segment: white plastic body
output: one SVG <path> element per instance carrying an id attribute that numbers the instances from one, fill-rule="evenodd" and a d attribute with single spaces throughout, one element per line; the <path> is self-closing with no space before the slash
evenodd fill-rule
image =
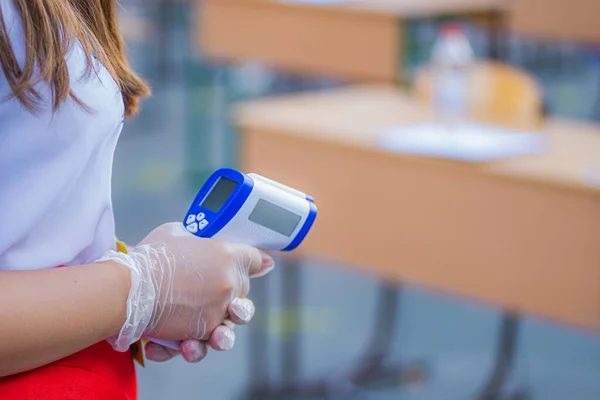
<path id="1" fill-rule="evenodd" d="M 247 244 L 265 250 L 280 251 L 288 247 L 298 234 L 306 221 L 310 212 L 310 204 L 305 194 L 296 190 L 255 174 L 247 174 L 254 179 L 253 189 L 244 204 L 233 218 L 213 237 L 221 240 Z M 268 201 L 302 217 L 294 231 L 289 237 L 251 221 L 249 217 L 260 199 Z"/>

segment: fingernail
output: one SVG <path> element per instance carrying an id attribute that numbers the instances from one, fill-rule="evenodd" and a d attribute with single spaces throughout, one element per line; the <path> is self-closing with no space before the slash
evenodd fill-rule
<path id="1" fill-rule="evenodd" d="M 182 343 L 181 351 L 183 356 L 186 361 L 191 362 L 196 362 L 202 359 L 205 355 L 205 346 L 203 346 L 201 342 L 193 340 L 187 340 Z"/>
<path id="2" fill-rule="evenodd" d="M 225 350 L 229 350 L 234 347 L 235 339 L 235 335 L 231 329 L 227 328 L 228 329 L 224 329 L 222 340 L 220 344 L 221 349 Z"/>
<path id="3" fill-rule="evenodd" d="M 249 322 L 252 317 L 253 317 L 255 310 L 253 303 L 251 301 L 244 299 L 237 298 L 232 301 L 232 308 L 236 316 L 241 320 L 245 322 Z"/>
<path id="4" fill-rule="evenodd" d="M 251 277 L 253 277 L 253 278 L 257 277 L 261 277 L 265 275 L 271 271 L 275 266 L 275 263 L 272 257 L 263 251 L 261 251 L 262 260 L 261 269 L 259 273 Z"/>
<path id="5" fill-rule="evenodd" d="M 230 329 L 226 327 L 217 327 L 218 332 L 215 332 L 217 336 L 215 342 L 215 346 L 220 350 L 226 351 L 232 349 L 234 345 L 235 341 L 235 336 L 234 332 Z"/>
<path id="6" fill-rule="evenodd" d="M 261 253 L 262 257 L 262 268 L 272 268 L 274 265 L 274 261 L 271 256 L 264 252 Z"/>

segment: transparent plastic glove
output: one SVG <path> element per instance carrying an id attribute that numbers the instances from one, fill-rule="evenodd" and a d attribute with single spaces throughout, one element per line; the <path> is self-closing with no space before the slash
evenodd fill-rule
<path id="1" fill-rule="evenodd" d="M 226 320 L 222 325 L 218 327 L 211 333 L 211 338 L 207 341 L 201 341 L 190 339 L 183 342 L 179 351 L 151 342 L 147 342 L 145 346 L 145 354 L 147 359 L 156 362 L 164 362 L 169 360 L 176 356 L 181 355 L 187 361 L 191 363 L 195 363 L 204 359 L 208 352 L 209 347 L 219 351 L 223 351 L 231 349 L 235 341 L 234 324 L 231 320 Z M 247 301 L 251 303 L 248 299 L 237 299 Z"/>
<path id="2" fill-rule="evenodd" d="M 235 342 L 235 337 L 234 328 L 236 324 L 241 325 L 249 323 L 254 315 L 255 311 L 255 306 L 251 300 L 244 298 L 235 298 L 228 307 L 229 319 L 225 320 L 222 325 L 218 327 L 211 333 L 211 338 L 207 341 L 201 341 L 190 339 L 183 342 L 179 350 L 175 350 L 150 341 L 145 343 L 145 355 L 146 359 L 156 362 L 164 362 L 180 355 L 187 361 L 191 363 L 196 363 L 201 361 L 206 357 L 208 350 L 208 346 L 219 351 L 230 350 L 233 346 Z M 131 246 L 127 246 L 128 252 L 131 251 Z"/>
<path id="3" fill-rule="evenodd" d="M 165 362 L 181 354 L 186 361 L 192 363 L 196 363 L 202 360 L 206 357 L 209 347 L 219 351 L 231 350 L 235 342 L 235 335 L 234 330 L 235 324 L 240 325 L 248 323 L 254 315 L 255 309 L 254 305 L 249 299 L 241 298 L 235 298 L 229 306 L 228 311 L 231 319 L 225 320 L 222 325 L 217 328 L 212 332 L 209 341 L 201 341 L 190 339 L 183 342 L 179 351 L 151 342 L 146 343 L 145 348 L 145 355 L 148 360 L 159 362 Z"/>
<path id="4" fill-rule="evenodd" d="M 98 261 L 111 261 L 120 263 L 130 268 L 131 286 L 127 302 L 127 319 L 119 334 L 108 340 L 117 351 L 127 351 L 130 345 L 144 336 L 169 340 L 185 340 L 181 347 L 192 346 L 201 347 L 199 341 L 210 341 L 212 333 L 229 318 L 240 318 L 230 308 L 236 309 L 234 299 L 245 297 L 249 291 L 249 278 L 263 276 L 274 267 L 272 257 L 250 246 L 199 238 L 186 231 L 180 223 L 168 223 L 157 228 L 127 254 L 110 251 Z M 243 306 L 248 312 L 247 307 L 253 312 L 253 306 Z"/>

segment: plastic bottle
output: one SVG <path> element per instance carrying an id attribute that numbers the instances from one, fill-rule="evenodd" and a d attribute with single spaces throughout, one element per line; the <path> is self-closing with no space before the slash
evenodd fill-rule
<path id="1" fill-rule="evenodd" d="M 433 73 L 432 91 L 434 108 L 444 123 L 452 125 L 459 123 L 464 123 L 468 116 L 469 100 L 469 71 L 475 61 L 474 51 L 469 42 L 466 31 L 459 24 L 447 24 L 442 27 L 434 44 L 431 56 L 431 65 Z"/>

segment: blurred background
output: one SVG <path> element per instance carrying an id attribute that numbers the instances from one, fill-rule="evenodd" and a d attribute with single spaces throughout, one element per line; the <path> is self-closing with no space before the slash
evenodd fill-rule
<path id="1" fill-rule="evenodd" d="M 182 0 L 120 0 L 121 25 L 133 67 L 152 85 L 154 95 L 143 102 L 141 114 L 126 124 L 115 159 L 113 194 L 118 236 L 134 244 L 158 224 L 182 218 L 200 186 L 214 169 L 228 166 L 262 174 L 314 195 L 320 211 L 318 222 L 302 250 L 292 257 L 278 257 L 279 267 L 265 279 L 253 281 L 251 296 L 258 308 L 252 324 L 237 329 L 235 349 L 224 353 L 212 352 L 197 366 L 176 360 L 139 369 L 140 399 L 510 399 L 600 399 L 600 145 L 600 3 L 596 0 L 364 0 L 360 1 Z"/>

